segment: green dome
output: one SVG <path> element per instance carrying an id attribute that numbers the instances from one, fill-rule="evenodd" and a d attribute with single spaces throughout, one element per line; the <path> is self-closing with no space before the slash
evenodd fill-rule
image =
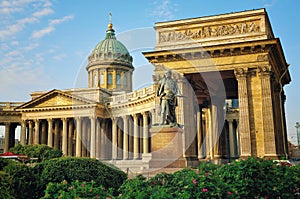
<path id="1" fill-rule="evenodd" d="M 104 40 L 98 43 L 90 55 L 88 61 L 89 59 L 89 65 L 93 65 L 94 63 L 106 65 L 109 64 L 119 64 L 128 66 L 132 68 L 132 58 L 127 49 L 121 42 L 116 39 L 115 32 L 112 28 L 112 24 L 109 24 L 106 32 L 106 36 Z"/>

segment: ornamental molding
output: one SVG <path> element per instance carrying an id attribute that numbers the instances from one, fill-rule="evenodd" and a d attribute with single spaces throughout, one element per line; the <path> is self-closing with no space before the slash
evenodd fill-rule
<path id="1" fill-rule="evenodd" d="M 211 26 L 204 26 L 196 28 L 173 31 L 159 32 L 159 34 L 158 43 L 163 44 L 161 43 L 174 42 L 190 40 L 197 40 L 201 39 L 218 37 L 231 36 L 242 35 L 250 33 L 260 33 L 261 31 L 260 24 L 259 26 L 260 21 L 256 20 L 257 21 L 243 22 L 232 24 L 219 25 Z"/>

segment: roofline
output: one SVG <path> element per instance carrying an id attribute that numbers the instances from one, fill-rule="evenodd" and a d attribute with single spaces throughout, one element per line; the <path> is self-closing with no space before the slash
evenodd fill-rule
<path id="1" fill-rule="evenodd" d="M 212 17 L 216 18 L 224 19 L 223 16 L 228 15 L 227 18 L 232 16 L 236 16 L 237 14 L 244 15 L 251 15 L 255 14 L 255 15 L 259 13 L 267 14 L 267 12 L 265 8 L 261 8 L 257 9 L 241 11 L 226 13 L 214 15 L 203 16 L 201 17 L 196 17 L 180 19 L 173 20 L 169 21 L 157 22 L 155 23 L 155 27 L 158 26 L 164 26 L 164 25 L 168 26 L 174 24 L 174 25 L 178 25 L 177 21 L 178 22 L 183 22 L 189 20 L 197 20 L 201 19 L 205 20 L 211 20 Z"/>

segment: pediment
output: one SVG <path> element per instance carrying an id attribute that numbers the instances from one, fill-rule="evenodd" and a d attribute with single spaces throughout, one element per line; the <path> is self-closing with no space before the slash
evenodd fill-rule
<path id="1" fill-rule="evenodd" d="M 40 108 L 59 107 L 64 107 L 77 106 L 93 104 L 96 103 L 92 101 L 84 98 L 68 94 L 59 90 L 53 90 L 46 93 L 44 94 L 39 97 L 32 100 L 18 107 L 18 109 L 29 109 Z"/>

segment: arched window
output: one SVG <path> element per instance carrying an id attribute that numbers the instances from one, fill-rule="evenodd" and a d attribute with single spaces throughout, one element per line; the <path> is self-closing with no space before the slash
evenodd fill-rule
<path id="1" fill-rule="evenodd" d="M 122 75 L 118 74 L 116 76 L 116 84 L 119 85 L 121 84 L 121 76 Z"/>
<path id="2" fill-rule="evenodd" d="M 112 84 L 112 74 L 108 74 L 108 84 Z"/>
<path id="3" fill-rule="evenodd" d="M 100 74 L 100 84 L 104 84 L 104 74 Z"/>
<path id="4" fill-rule="evenodd" d="M 125 74 L 123 80 L 124 78 L 124 83 L 123 81 L 125 87 L 127 84 L 127 76 Z"/>
<path id="5" fill-rule="evenodd" d="M 95 87 L 99 86 L 97 85 L 98 83 L 97 79 L 97 75 L 94 75 L 93 82 L 94 80 L 94 87 Z"/>

